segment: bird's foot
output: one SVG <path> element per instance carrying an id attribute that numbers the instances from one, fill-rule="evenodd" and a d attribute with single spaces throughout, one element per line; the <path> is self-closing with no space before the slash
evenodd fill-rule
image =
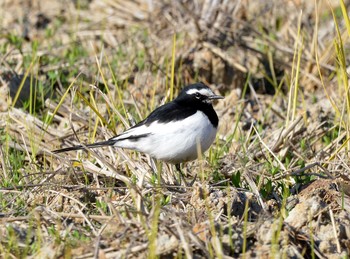
<path id="1" fill-rule="evenodd" d="M 191 182 L 189 182 L 189 183 L 184 180 L 186 187 L 192 187 L 197 178 L 197 174 L 196 174 Z"/>

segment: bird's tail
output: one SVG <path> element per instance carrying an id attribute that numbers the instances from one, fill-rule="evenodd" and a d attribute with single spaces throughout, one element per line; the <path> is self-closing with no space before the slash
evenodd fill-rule
<path id="1" fill-rule="evenodd" d="M 114 145 L 116 141 L 111 139 L 109 140 L 100 142 L 92 143 L 94 144 L 79 145 L 65 148 L 61 149 L 58 149 L 51 152 L 58 154 L 57 153 L 69 152 L 68 151 L 80 150 L 88 148 L 96 148 L 106 146 L 110 146 Z"/>

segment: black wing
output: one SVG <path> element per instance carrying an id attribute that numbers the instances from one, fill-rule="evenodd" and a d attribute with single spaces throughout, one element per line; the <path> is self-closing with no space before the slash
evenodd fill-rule
<path id="1" fill-rule="evenodd" d="M 160 123 L 165 123 L 173 121 L 177 121 L 182 120 L 196 113 L 197 110 L 193 107 L 189 106 L 184 106 L 174 101 L 172 101 L 157 108 L 152 112 L 150 113 L 148 117 L 133 127 L 136 127 L 140 125 L 148 125 L 152 123 L 153 122 L 157 121 Z"/>

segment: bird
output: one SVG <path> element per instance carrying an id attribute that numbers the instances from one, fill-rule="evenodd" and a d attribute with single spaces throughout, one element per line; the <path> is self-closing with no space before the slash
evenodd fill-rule
<path id="1" fill-rule="evenodd" d="M 59 153 L 90 148 L 94 148 L 110 146 L 138 151 L 150 155 L 151 157 L 168 163 L 175 164 L 176 168 L 182 176 L 180 164 L 197 159 L 199 154 L 198 150 L 205 152 L 215 140 L 218 127 L 219 119 L 213 107 L 212 102 L 218 99 L 223 99 L 224 97 L 220 95 L 216 95 L 206 84 L 200 82 L 185 86 L 175 99 L 155 109 L 146 118 L 122 133 L 107 140 L 90 144 L 73 146 L 52 151 L 54 153 Z"/>

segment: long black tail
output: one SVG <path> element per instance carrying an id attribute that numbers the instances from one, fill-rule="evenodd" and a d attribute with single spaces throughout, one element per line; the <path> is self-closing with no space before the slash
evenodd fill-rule
<path id="1" fill-rule="evenodd" d="M 116 141 L 111 139 L 109 140 L 100 142 L 92 143 L 94 144 L 89 144 L 82 146 L 84 145 L 79 145 L 66 148 L 60 149 L 58 149 L 51 152 L 58 154 L 57 153 L 67 152 L 69 151 L 80 150 L 88 148 L 96 148 L 106 146 L 110 146 L 114 145 Z"/>

